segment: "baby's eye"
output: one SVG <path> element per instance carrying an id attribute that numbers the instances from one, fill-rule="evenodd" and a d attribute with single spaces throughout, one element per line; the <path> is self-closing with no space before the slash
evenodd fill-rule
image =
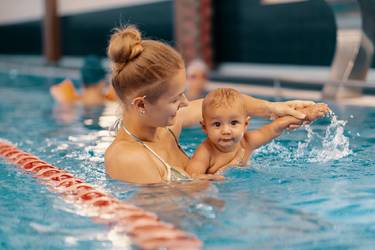
<path id="1" fill-rule="evenodd" d="M 232 126 L 239 124 L 239 121 L 237 120 L 233 120 L 232 122 L 231 120 L 231 125 L 234 125 Z"/>
<path id="2" fill-rule="evenodd" d="M 221 123 L 220 125 L 220 122 L 215 122 L 212 124 L 216 127 L 220 127 Z"/>

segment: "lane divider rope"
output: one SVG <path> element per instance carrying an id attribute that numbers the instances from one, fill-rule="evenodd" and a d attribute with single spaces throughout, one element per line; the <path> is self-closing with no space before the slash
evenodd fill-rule
<path id="1" fill-rule="evenodd" d="M 26 172 L 32 173 L 34 177 L 39 179 L 42 183 L 48 186 L 50 191 L 60 194 L 67 202 L 71 202 L 80 207 L 80 211 L 92 218 L 94 222 L 102 224 L 107 224 L 116 228 L 117 232 L 124 235 L 128 238 L 136 245 L 142 249 L 201 249 L 202 243 L 196 236 L 178 229 L 172 224 L 161 221 L 156 214 L 144 210 L 129 203 L 122 201 L 87 183 L 67 171 L 58 168 L 48 163 L 29 153 L 20 150 L 8 141 L 0 139 L 0 156 L 6 159 L 9 163 L 17 165 Z"/>

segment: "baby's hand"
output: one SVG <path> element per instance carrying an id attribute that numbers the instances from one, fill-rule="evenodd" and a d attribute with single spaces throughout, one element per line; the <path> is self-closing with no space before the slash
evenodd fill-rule
<path id="1" fill-rule="evenodd" d="M 322 117 L 326 115 L 330 110 L 327 104 L 323 103 L 317 103 L 319 104 L 312 105 L 303 109 L 303 111 L 306 115 L 306 116 L 305 120 L 310 122 Z"/>

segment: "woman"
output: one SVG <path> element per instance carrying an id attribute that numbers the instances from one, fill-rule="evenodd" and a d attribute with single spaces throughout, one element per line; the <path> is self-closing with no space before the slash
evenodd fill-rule
<path id="1" fill-rule="evenodd" d="M 202 99 L 196 100 L 189 103 L 184 94 L 186 89 L 186 77 L 183 60 L 178 52 L 166 44 L 156 40 L 142 40 L 140 32 L 134 27 L 130 26 L 117 29 L 111 37 L 108 49 L 108 55 L 112 63 L 112 84 L 123 105 L 123 117 L 121 126 L 115 139 L 105 153 L 105 165 L 107 174 L 112 178 L 128 182 L 142 184 L 190 179 L 189 175 L 184 171 L 189 159 L 179 145 L 178 140 L 182 128 L 198 124 L 202 116 Z M 245 95 L 249 116 L 275 117 L 286 115 L 292 115 L 303 120 L 304 115 L 296 111 L 295 108 L 305 107 L 313 102 L 294 101 L 283 103 L 273 103 L 253 98 Z M 200 179 L 220 179 L 220 176 L 202 175 Z"/>

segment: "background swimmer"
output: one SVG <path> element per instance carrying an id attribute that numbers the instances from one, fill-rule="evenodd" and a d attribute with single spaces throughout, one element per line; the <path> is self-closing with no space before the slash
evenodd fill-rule
<path id="1" fill-rule="evenodd" d="M 82 68 L 80 69 L 80 73 L 82 84 L 82 93 L 80 94 L 77 92 L 72 81 L 67 79 L 60 83 L 55 85 L 50 88 L 50 93 L 58 103 L 65 104 L 73 104 L 78 102 L 85 106 L 95 106 L 102 105 L 105 101 L 110 100 L 116 100 L 116 96 L 111 85 L 106 90 L 106 81 L 105 83 L 106 72 L 101 63 L 100 59 L 95 56 L 87 56 L 84 60 Z"/>
<path id="2" fill-rule="evenodd" d="M 204 62 L 203 60 L 199 59 L 194 59 L 187 67 L 186 74 L 187 72 L 187 88 L 186 95 L 189 100 L 193 100 L 197 99 L 202 98 L 207 94 L 206 86 L 208 83 L 207 75 L 208 73 L 208 67 Z"/>

